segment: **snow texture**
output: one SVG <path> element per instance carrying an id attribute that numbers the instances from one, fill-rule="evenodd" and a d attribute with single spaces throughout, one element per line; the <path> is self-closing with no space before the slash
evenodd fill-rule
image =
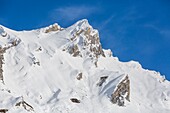
<path id="1" fill-rule="evenodd" d="M 0 47 L 2 48 L 9 47 L 3 54 L 4 60 L 3 58 L 2 71 L 3 81 L 0 82 L 0 110 L 7 109 L 7 113 L 170 113 L 170 82 L 165 79 L 160 73 L 143 69 L 139 63 L 134 61 L 126 62 L 120 62 L 117 57 L 112 56 L 112 52 L 109 50 L 105 50 L 101 48 L 98 31 L 92 28 L 86 19 L 84 19 L 67 28 L 61 28 L 57 23 L 48 27 L 29 31 L 17 31 L 11 30 L 2 26 L 0 28 Z M 129 102 L 124 98 L 124 105 L 120 106 L 112 103 L 112 95 L 117 88 L 119 84 L 128 75 L 130 83 L 130 93 Z M 17 44 L 15 46 L 11 46 L 15 40 L 17 40 Z"/>

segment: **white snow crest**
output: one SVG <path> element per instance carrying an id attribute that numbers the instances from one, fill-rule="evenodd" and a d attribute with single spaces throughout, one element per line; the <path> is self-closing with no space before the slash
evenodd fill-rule
<path id="1" fill-rule="evenodd" d="M 0 26 L 0 47 L 3 48 L 8 47 L 4 53 L 1 53 L 3 57 L 3 63 L 1 67 L 3 81 L 0 85 L 0 112 L 19 113 L 105 113 L 170 113 L 170 82 L 166 80 L 163 76 L 156 72 L 143 69 L 139 63 L 133 61 L 129 62 L 120 62 L 117 57 L 112 56 L 112 51 L 102 49 L 99 38 L 98 31 L 92 28 L 86 19 L 83 19 L 71 26 L 63 29 L 57 24 L 41 29 L 28 31 L 14 31 Z M 127 76 L 128 75 L 130 83 L 130 101 L 125 100 L 124 104 L 120 106 L 111 102 L 113 93 L 119 88 L 119 92 L 114 94 L 121 97 L 126 90 L 123 81 L 120 89 L 118 84 Z"/>

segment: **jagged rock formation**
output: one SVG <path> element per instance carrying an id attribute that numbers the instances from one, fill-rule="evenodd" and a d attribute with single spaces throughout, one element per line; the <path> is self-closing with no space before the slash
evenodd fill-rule
<path id="1" fill-rule="evenodd" d="M 96 58 L 96 59 L 100 56 L 106 57 L 105 56 L 105 55 L 102 49 L 99 37 L 98 31 L 92 28 L 89 24 L 87 20 L 82 20 L 81 22 L 77 23 L 76 23 L 78 27 L 74 29 L 71 31 L 72 35 L 72 37 L 70 38 L 72 45 L 70 45 L 64 48 L 64 52 L 66 50 L 75 57 L 78 56 L 83 57 L 88 56 L 94 59 Z"/>
<path id="2" fill-rule="evenodd" d="M 50 26 L 45 28 L 45 33 L 48 33 L 54 31 L 59 31 L 63 29 L 56 23 L 57 24 L 54 24 Z"/>
<path id="3" fill-rule="evenodd" d="M 3 48 L 0 48 L 0 80 L 3 81 L 3 71 L 2 67 L 4 59 L 3 55 L 5 51 Z"/>
<path id="4" fill-rule="evenodd" d="M 34 111 L 33 107 L 23 100 L 20 102 L 16 103 L 15 107 L 16 106 L 20 107 L 20 106 L 24 108 L 25 110 L 30 111 Z"/>
<path id="5" fill-rule="evenodd" d="M 115 90 L 112 95 L 112 100 L 111 98 L 112 103 L 117 104 L 120 106 L 124 106 L 125 102 L 125 98 L 127 101 L 130 101 L 130 81 L 128 76 L 126 76 L 117 86 Z"/>

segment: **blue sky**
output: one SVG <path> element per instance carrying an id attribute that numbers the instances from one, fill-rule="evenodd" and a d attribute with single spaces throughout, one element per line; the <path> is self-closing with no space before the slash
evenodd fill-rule
<path id="1" fill-rule="evenodd" d="M 127 61 L 132 60 L 139 61 L 143 67 L 149 69 L 158 71 L 162 74 L 167 76 L 165 77 L 170 80 L 170 0 L 92 0 L 29 0 L 0 0 L 0 24 L 15 30 L 27 30 L 34 29 L 46 26 L 52 24 L 56 22 L 62 26 L 67 27 L 79 20 L 84 18 L 88 19 L 90 24 L 95 28 L 99 30 L 100 34 L 101 42 L 104 48 L 110 48 L 115 56 L 118 56 L 121 61 Z"/>

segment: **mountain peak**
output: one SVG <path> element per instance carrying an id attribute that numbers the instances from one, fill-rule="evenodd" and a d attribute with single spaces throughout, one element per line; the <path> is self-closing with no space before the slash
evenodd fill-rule
<path id="1" fill-rule="evenodd" d="M 70 44 L 67 44 L 64 48 L 63 50 L 66 50 L 75 57 L 77 56 L 84 57 L 91 57 L 95 59 L 96 59 L 100 56 L 106 57 L 105 56 L 103 49 L 102 51 L 102 47 L 101 45 L 98 31 L 91 26 L 89 24 L 87 20 L 85 19 L 79 21 L 72 26 L 66 29 L 66 30 L 70 31 L 70 36 L 71 34 L 70 40 Z"/>
<path id="2" fill-rule="evenodd" d="M 116 113 L 170 113 L 170 82 L 165 79 L 160 73 L 143 69 L 141 65 L 135 61 L 125 62 L 120 61 L 112 55 L 110 50 L 104 50 L 101 45 L 98 31 L 91 26 L 86 19 L 83 19 L 69 27 L 63 29 L 57 24 L 38 30 L 24 31 L 17 32 L 4 27 L 0 27 L 0 98 L 0 112 L 19 113 L 105 113 L 103 112 L 110 113 L 116 111 Z"/>
<path id="3" fill-rule="evenodd" d="M 83 29 L 84 28 L 91 26 L 90 25 L 87 19 L 83 19 L 78 21 L 74 24 L 77 26 Z"/>

